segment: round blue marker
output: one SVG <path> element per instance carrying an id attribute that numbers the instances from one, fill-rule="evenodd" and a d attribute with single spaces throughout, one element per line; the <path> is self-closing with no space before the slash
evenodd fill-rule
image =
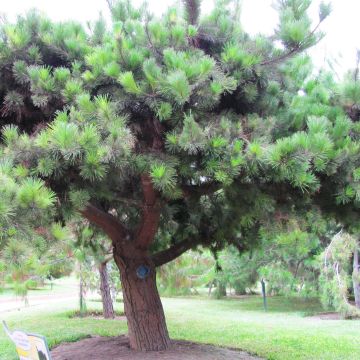
<path id="1" fill-rule="evenodd" d="M 148 266 L 144 265 L 140 265 L 137 269 L 136 271 L 137 277 L 141 279 L 145 279 L 150 273 L 150 268 Z"/>

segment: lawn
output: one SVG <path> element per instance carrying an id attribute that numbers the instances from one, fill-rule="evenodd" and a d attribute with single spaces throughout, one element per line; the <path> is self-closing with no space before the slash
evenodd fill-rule
<path id="1" fill-rule="evenodd" d="M 170 333 L 172 338 L 183 339 L 224 346 L 240 348 L 268 359 L 288 360 L 304 359 L 329 360 L 334 359 L 348 360 L 360 358 L 360 321 L 321 320 L 303 315 L 321 310 L 320 306 L 316 300 L 305 300 L 297 298 L 268 298 L 269 311 L 265 313 L 262 308 L 262 299 L 257 297 L 239 299 L 217 300 L 198 298 L 181 298 L 163 299 Z M 55 307 L 50 305 L 42 309 L 26 309 L 16 313 L 6 313 L 5 318 L 11 328 L 17 327 L 45 335 L 51 347 L 64 341 L 74 341 L 92 334 L 107 336 L 113 336 L 127 332 L 125 322 L 90 319 L 72 319 L 68 317 L 69 311 L 75 304 L 60 305 L 58 303 Z M 15 360 L 14 349 L 4 334 L 0 330 L 0 360 Z M 99 308 L 101 304 L 93 301 L 88 307 Z M 116 304 L 120 310 L 122 304 Z"/>
<path id="2" fill-rule="evenodd" d="M 78 280 L 73 276 L 65 277 L 60 279 L 56 279 L 51 282 L 47 281 L 43 287 L 39 287 L 34 289 L 30 289 L 28 292 L 28 297 L 35 296 L 39 296 L 59 294 L 74 292 L 74 286 L 77 290 L 77 284 Z M 16 298 L 16 296 L 11 285 L 7 285 L 4 287 L 0 288 L 0 301 L 2 298 L 9 297 Z"/>

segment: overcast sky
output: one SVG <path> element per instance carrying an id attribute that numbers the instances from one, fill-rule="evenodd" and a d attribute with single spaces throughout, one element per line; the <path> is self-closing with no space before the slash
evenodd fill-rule
<path id="1" fill-rule="evenodd" d="M 326 65 L 327 61 L 335 59 L 338 63 L 335 70 L 340 74 L 354 66 L 356 59 L 356 49 L 360 48 L 359 24 L 360 0 L 331 0 L 333 11 L 331 15 L 323 24 L 321 29 L 328 35 L 311 51 L 315 64 L 319 67 Z M 0 12 L 5 13 L 10 20 L 14 20 L 17 14 L 21 14 L 34 7 L 40 9 L 54 20 L 61 20 L 74 19 L 83 22 L 96 19 L 100 11 L 108 17 L 108 8 L 105 0 L 0 0 Z M 272 0 L 242 0 L 242 23 L 245 30 L 251 33 L 264 33 L 271 34 L 277 22 L 277 13 L 271 8 Z M 159 14 L 169 5 L 175 2 L 171 0 L 149 0 L 149 7 L 154 13 Z M 314 23 L 318 20 L 317 8 L 321 0 L 313 0 L 311 12 Z M 203 11 L 210 11 L 213 0 L 203 0 Z M 131 0 L 135 3 L 140 3 L 142 0 Z"/>

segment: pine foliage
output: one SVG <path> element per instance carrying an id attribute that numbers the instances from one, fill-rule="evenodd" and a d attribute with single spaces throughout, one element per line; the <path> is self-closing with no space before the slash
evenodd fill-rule
<path id="1" fill-rule="evenodd" d="M 279 24 L 272 37 L 246 34 L 238 21 L 238 1 L 216 1 L 210 15 L 200 15 L 200 1 L 184 1 L 183 8 L 171 7 L 159 18 L 152 16 L 146 7 L 135 8 L 130 1 L 120 1 L 111 3 L 112 25 L 107 27 L 101 17 L 87 30 L 75 22 L 55 23 L 35 12 L 28 13 L 14 24 L 6 23 L 1 27 L 0 54 L 0 87 L 3 167 L 14 169 L 4 171 L 5 188 L 15 190 L 0 212 L 8 220 L 17 209 L 11 199 L 16 198 L 20 209 L 29 207 L 35 212 L 49 208 L 54 202 L 54 195 L 44 188 L 44 184 L 56 192 L 59 218 L 66 221 L 90 203 L 118 218 L 133 235 L 141 217 L 139 205 L 143 199 L 140 183 L 142 174 L 149 174 L 161 200 L 161 220 L 153 250 L 163 249 L 165 245 L 192 238 L 194 246 L 201 243 L 216 251 L 229 242 L 243 250 L 257 242 L 259 232 L 275 211 L 289 203 L 298 208 L 314 200 L 325 209 L 334 209 L 335 205 L 351 206 L 352 211 L 359 211 L 359 126 L 352 114 L 358 114 L 358 84 L 350 81 L 340 86 L 325 72 L 315 75 L 309 57 L 298 54 L 317 43 L 322 36 L 317 27 L 331 13 L 328 5 L 320 4 L 318 24 L 312 25 L 308 13 L 310 0 L 278 0 Z"/>

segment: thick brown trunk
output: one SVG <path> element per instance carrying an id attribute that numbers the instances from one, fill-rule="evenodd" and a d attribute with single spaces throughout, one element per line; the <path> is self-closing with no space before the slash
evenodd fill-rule
<path id="1" fill-rule="evenodd" d="M 353 286 L 354 290 L 355 304 L 358 309 L 360 309 L 360 273 L 359 254 L 359 250 L 357 244 L 356 244 L 354 253 L 353 268 Z"/>
<path id="2" fill-rule="evenodd" d="M 146 351 L 157 351 L 169 348 L 170 342 L 165 320 L 164 312 L 156 284 L 156 273 L 154 264 L 150 258 L 142 254 L 134 253 L 131 258 L 120 255 L 114 249 L 114 259 L 120 271 L 124 303 L 125 314 L 127 318 L 130 343 L 131 348 L 135 350 Z"/>
<path id="3" fill-rule="evenodd" d="M 103 315 L 105 319 L 112 319 L 115 317 L 112 298 L 111 295 L 108 274 L 107 267 L 107 263 L 102 263 L 99 265 L 100 285 L 100 290 L 102 299 L 103 311 Z"/>
<path id="4" fill-rule="evenodd" d="M 155 351 L 168 349 L 170 345 L 170 341 L 166 325 L 164 313 L 159 294 L 156 285 L 156 267 L 148 252 L 149 248 L 153 242 L 158 228 L 161 210 L 160 196 L 154 188 L 149 174 L 141 174 L 141 183 L 143 195 L 143 202 L 141 208 L 141 219 L 135 232 L 129 230 L 114 216 L 91 205 L 89 205 L 81 212 L 88 220 L 102 228 L 111 239 L 113 244 L 113 253 L 115 261 L 120 271 L 124 303 L 125 314 L 127 318 L 130 343 L 131 349 L 143 351 Z"/>

